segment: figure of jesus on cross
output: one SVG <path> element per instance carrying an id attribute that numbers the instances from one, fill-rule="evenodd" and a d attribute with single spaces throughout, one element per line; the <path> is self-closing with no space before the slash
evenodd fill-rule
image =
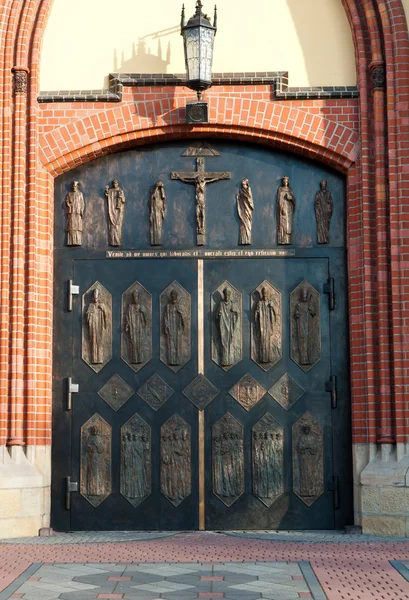
<path id="1" fill-rule="evenodd" d="M 206 172 L 205 170 L 204 157 L 197 157 L 197 172 L 171 172 L 171 179 L 176 180 L 176 179 L 186 183 L 195 185 L 196 209 L 197 243 L 198 247 L 205 244 L 206 225 L 205 220 L 205 192 L 206 184 L 225 179 L 231 179 L 231 172 Z"/>

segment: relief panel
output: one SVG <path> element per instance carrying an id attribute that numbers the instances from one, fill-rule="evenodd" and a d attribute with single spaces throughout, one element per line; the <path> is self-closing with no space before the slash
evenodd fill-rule
<path id="1" fill-rule="evenodd" d="M 151 493 L 151 431 L 149 426 L 139 415 L 135 414 L 121 427 L 121 459 L 120 492 L 135 508 Z"/>
<path id="2" fill-rule="evenodd" d="M 199 374 L 183 391 L 183 394 L 200 410 L 202 410 L 218 395 L 219 391 L 203 374 Z"/>
<path id="3" fill-rule="evenodd" d="M 66 214 L 67 246 L 82 246 L 83 222 L 85 204 L 83 195 L 79 188 L 79 181 L 73 181 L 71 185 L 71 191 L 67 193 L 65 200 Z"/>
<path id="4" fill-rule="evenodd" d="M 229 412 L 228 412 L 213 425 L 212 434 L 212 459 L 213 481 L 213 493 L 228 507 L 232 505 L 244 492 L 244 460 L 243 437 L 243 427 Z"/>
<path id="5" fill-rule="evenodd" d="M 333 202 L 331 194 L 327 188 L 327 182 L 324 178 L 320 183 L 320 190 L 316 193 L 314 206 L 317 225 L 317 244 L 329 244 L 329 239 L 330 223 L 333 212 Z"/>
<path id="6" fill-rule="evenodd" d="M 98 391 L 98 395 L 115 411 L 118 411 L 131 397 L 134 393 L 134 391 L 117 373 Z"/>
<path id="7" fill-rule="evenodd" d="M 212 360 L 226 371 L 240 361 L 242 357 L 242 296 L 240 292 L 227 281 L 224 281 L 212 295 L 211 300 L 212 322 Z"/>
<path id="8" fill-rule="evenodd" d="M 253 493 L 267 507 L 271 506 L 284 492 L 283 474 L 284 466 L 283 452 L 284 446 L 283 427 L 277 423 L 270 413 L 266 413 L 254 426 L 252 430 L 252 462 L 253 484 Z"/>
<path id="9" fill-rule="evenodd" d="M 293 425 L 292 432 L 293 474 L 293 491 L 306 505 L 311 506 L 324 490 L 323 446 L 323 434 L 321 425 L 307 412 Z"/>
<path id="10" fill-rule="evenodd" d="M 83 294 L 82 301 L 82 359 L 97 373 L 112 359 L 112 295 L 97 281 Z"/>
<path id="11" fill-rule="evenodd" d="M 281 293 L 267 281 L 265 280 L 251 293 L 251 313 L 252 317 L 251 332 L 251 358 L 255 362 L 266 372 L 282 358 L 282 308 Z"/>
<path id="12" fill-rule="evenodd" d="M 269 393 L 273 399 L 277 402 L 287 411 L 304 393 L 304 390 L 287 372 L 269 389 Z"/>
<path id="13" fill-rule="evenodd" d="M 111 426 L 99 415 L 95 413 L 81 428 L 81 447 L 80 470 L 80 493 L 85 498 L 95 507 L 102 503 L 111 493 Z"/>
<path id="14" fill-rule="evenodd" d="M 229 391 L 229 393 L 245 410 L 250 411 L 266 393 L 266 390 L 247 372 Z"/>
<path id="15" fill-rule="evenodd" d="M 122 323 L 121 346 L 121 357 L 136 373 L 152 359 L 152 298 L 150 293 L 137 281 L 124 292 L 122 299 Z"/>
<path id="16" fill-rule="evenodd" d="M 190 360 L 191 354 L 191 296 L 178 282 L 174 281 L 160 294 L 160 316 L 161 320 L 160 333 L 160 358 L 172 371 L 177 372 Z"/>
<path id="17" fill-rule="evenodd" d="M 305 372 L 309 371 L 320 359 L 321 355 L 320 307 L 320 294 L 310 283 L 304 280 L 290 293 L 290 318 L 291 340 L 291 359 Z"/>
<path id="18" fill-rule="evenodd" d="M 138 394 L 153 410 L 157 411 L 172 395 L 175 391 L 156 373 L 148 379 L 142 387 L 138 390 Z"/>
<path id="19" fill-rule="evenodd" d="M 191 492 L 191 432 L 190 427 L 176 412 L 161 428 L 160 467 L 160 472 L 161 492 L 174 506 L 178 506 Z"/>
<path id="20" fill-rule="evenodd" d="M 122 235 L 123 223 L 125 208 L 125 196 L 124 192 L 120 187 L 119 182 L 116 178 L 112 183 L 112 186 L 106 185 L 105 188 L 105 197 L 107 202 L 108 222 L 108 239 L 110 245 L 116 247 L 121 245 L 122 241 Z"/>

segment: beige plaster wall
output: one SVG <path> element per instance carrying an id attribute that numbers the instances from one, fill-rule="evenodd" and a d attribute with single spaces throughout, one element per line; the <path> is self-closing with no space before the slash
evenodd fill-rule
<path id="1" fill-rule="evenodd" d="M 182 0 L 54 0 L 43 43 L 40 87 L 41 91 L 84 89 L 99 89 L 107 86 L 107 75 L 111 72 L 180 73 L 185 71 L 182 40 L 179 29 Z M 356 81 L 354 50 L 350 28 L 340 0 L 218 0 L 218 31 L 215 45 L 214 72 L 230 72 L 288 70 L 290 74 L 290 85 L 300 86 L 319 85 L 354 85 Z M 195 0 L 185 0 L 187 18 L 194 13 Z M 204 9 L 209 15 L 213 13 L 214 0 L 204 0 Z"/>
<path id="2" fill-rule="evenodd" d="M 408 23 L 408 28 L 409 26 L 409 0 L 402 0 L 402 2 L 406 15 L 406 16 Z"/>

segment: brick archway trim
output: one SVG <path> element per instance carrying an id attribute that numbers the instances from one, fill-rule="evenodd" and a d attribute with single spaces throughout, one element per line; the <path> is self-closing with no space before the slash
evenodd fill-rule
<path id="1" fill-rule="evenodd" d="M 359 139 L 356 131 L 319 115 L 312 115 L 300 109 L 258 100 L 235 99 L 226 104 L 224 113 L 217 113 L 217 98 L 211 98 L 209 104 L 212 123 L 206 126 L 192 128 L 184 123 L 184 109 L 179 109 L 166 113 L 160 101 L 146 102 L 141 112 L 128 105 L 108 109 L 60 127 L 40 138 L 40 157 L 44 166 L 53 177 L 95 158 L 116 151 L 131 144 L 146 143 L 181 137 L 202 137 L 208 135 L 239 138 L 267 143 L 320 160 L 345 173 L 359 154 Z"/>

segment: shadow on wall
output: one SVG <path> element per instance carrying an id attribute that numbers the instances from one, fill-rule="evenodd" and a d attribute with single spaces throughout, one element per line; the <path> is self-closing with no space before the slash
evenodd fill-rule
<path id="1" fill-rule="evenodd" d="M 286 0 L 302 52 L 305 71 L 308 79 L 308 86 L 323 85 L 323 72 L 330 75 L 332 80 L 336 80 L 336 75 L 344 72 L 347 66 L 354 73 L 355 56 L 350 52 L 353 48 L 352 34 L 349 27 L 339 27 L 339 32 L 343 32 L 342 39 L 342 52 L 331 52 L 331 47 L 334 43 L 332 37 L 332 29 L 326 26 L 329 21 L 338 18 L 340 24 L 347 19 L 341 0 L 328 0 L 324 3 L 320 0 L 308 0 L 308 2 L 300 2 L 300 0 Z M 317 60 L 317 53 L 322 59 Z M 292 85 L 290 72 L 290 85 Z M 348 85 L 354 85 L 353 81 Z M 314 14 L 314 19 L 310 16 Z"/>
<path id="2" fill-rule="evenodd" d="M 178 26 L 152 33 L 139 38 L 137 44 L 133 43 L 131 58 L 126 58 L 123 49 L 121 55 L 119 59 L 119 52 L 117 48 L 114 49 L 113 64 L 113 72 L 118 73 L 138 73 L 161 74 L 168 72 L 168 67 L 171 61 L 171 41 L 166 41 L 166 37 L 180 30 L 179 26 Z M 156 53 L 151 49 L 156 46 Z"/>

